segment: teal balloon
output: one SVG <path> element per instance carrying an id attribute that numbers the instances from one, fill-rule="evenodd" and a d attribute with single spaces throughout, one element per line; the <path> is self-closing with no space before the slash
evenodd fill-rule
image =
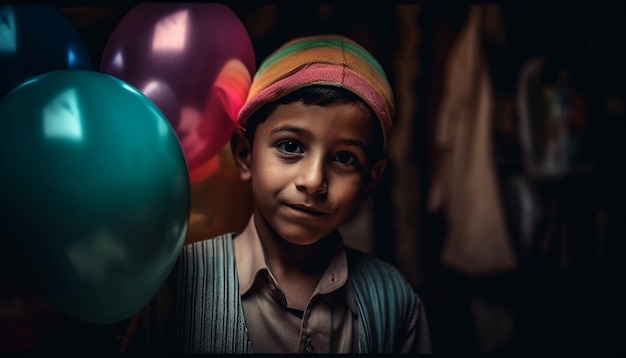
<path id="1" fill-rule="evenodd" d="M 116 323 L 129 318 L 143 308 L 156 293 L 172 269 L 184 242 L 190 210 L 190 188 L 188 170 L 183 151 L 175 132 L 157 106 L 138 90 L 124 81 L 103 73 L 86 70 L 69 69 L 49 72 L 24 83 L 7 94 L 0 103 L 0 268 L 37 300 L 75 319 L 96 324 Z"/>

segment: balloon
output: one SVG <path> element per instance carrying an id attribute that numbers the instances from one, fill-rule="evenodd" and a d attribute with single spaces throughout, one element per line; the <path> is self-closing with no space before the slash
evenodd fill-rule
<path id="1" fill-rule="evenodd" d="M 51 5 L 7 5 L 0 5 L 0 98 L 22 83 L 38 75 L 57 70 L 70 69 L 77 69 L 92 70 L 92 64 L 89 52 L 83 40 L 73 25 L 61 10 Z"/>
<path id="2" fill-rule="evenodd" d="M 17 87 L 0 101 L 0 243 L 0 268 L 36 299 L 74 319 L 95 324 L 116 323 L 136 313 L 152 298 L 171 270 L 184 242 L 190 210 L 190 190 L 188 172 L 182 148 L 170 124 L 155 104 L 130 84 L 107 74 L 83 70 L 58 70 L 41 75 Z"/>
<path id="3" fill-rule="evenodd" d="M 250 183 L 241 180 L 230 150 L 230 145 L 226 144 L 218 154 L 208 161 L 206 165 L 198 169 L 205 172 L 200 174 L 204 179 L 191 186 L 191 210 L 188 229 L 185 243 L 190 243 L 210 238 L 228 232 L 239 232 L 245 228 L 253 211 L 253 201 Z"/>
<path id="4" fill-rule="evenodd" d="M 237 127 L 236 118 L 250 88 L 252 75 L 256 70 L 254 51 L 248 33 L 234 12 L 222 3 L 146 3 L 135 6 L 122 18 L 110 36 L 104 50 L 101 62 L 100 71 L 117 77 L 135 86 L 153 101 L 163 112 L 173 127 L 182 145 L 191 175 L 192 184 L 198 183 L 206 178 L 202 169 L 221 149 L 229 140 L 233 129 Z"/>
<path id="5" fill-rule="evenodd" d="M 62 314 L 38 302 L 28 295 L 24 290 L 9 279 L 7 274 L 0 272 L 0 354 L 11 354 L 23 352 L 40 344 L 47 339 L 52 336 L 54 332 L 58 330 L 61 322 Z"/>

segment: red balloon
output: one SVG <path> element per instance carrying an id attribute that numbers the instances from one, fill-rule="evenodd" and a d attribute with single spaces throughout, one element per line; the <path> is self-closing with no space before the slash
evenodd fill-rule
<path id="1" fill-rule="evenodd" d="M 218 3 L 147 3 L 135 6 L 123 17 L 110 36 L 103 52 L 100 71 L 117 77 L 136 87 L 156 104 L 172 125 L 182 145 L 188 165 L 192 183 L 198 183 L 207 177 L 202 175 L 208 162 L 229 142 L 232 131 L 237 127 L 236 116 L 246 98 L 256 66 L 254 51 L 247 31 L 236 14 L 226 5 Z"/>

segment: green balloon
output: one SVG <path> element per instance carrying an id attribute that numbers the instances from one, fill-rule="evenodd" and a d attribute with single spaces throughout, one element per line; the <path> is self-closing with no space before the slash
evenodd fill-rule
<path id="1" fill-rule="evenodd" d="M 45 73 L 13 89 L 0 103 L 0 268 L 35 299 L 78 320 L 99 324 L 111 324 L 127 319 L 143 308 L 155 294 L 171 271 L 184 242 L 190 210 L 190 186 L 187 166 L 182 148 L 175 132 L 157 106 L 137 89 L 122 80 L 106 74 L 87 70 L 68 69 Z"/>

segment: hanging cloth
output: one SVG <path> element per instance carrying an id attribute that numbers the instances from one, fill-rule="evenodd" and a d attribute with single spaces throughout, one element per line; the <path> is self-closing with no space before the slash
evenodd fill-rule
<path id="1" fill-rule="evenodd" d="M 467 275 L 488 275 L 507 272 L 517 267 L 517 259 L 509 234 L 494 161 L 492 133 L 495 98 L 483 41 L 504 41 L 504 29 L 500 6 L 491 4 L 470 5 L 467 19 L 449 51 L 440 110 L 435 127 L 435 151 L 436 165 L 428 200 L 428 209 L 432 212 L 443 210 L 448 225 L 441 258 L 443 265 Z"/>

